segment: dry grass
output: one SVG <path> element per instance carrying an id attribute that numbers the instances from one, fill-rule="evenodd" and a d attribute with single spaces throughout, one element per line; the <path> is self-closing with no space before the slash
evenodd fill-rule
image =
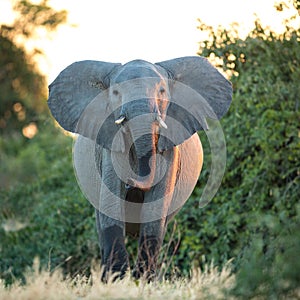
<path id="1" fill-rule="evenodd" d="M 143 299 L 148 300 L 153 299 L 224 299 L 224 289 L 230 289 L 234 283 L 234 277 L 230 274 L 230 270 L 227 266 L 219 273 L 215 267 L 207 267 L 205 271 L 195 270 L 192 274 L 191 280 L 180 280 L 156 282 L 148 284 L 141 281 L 135 281 L 128 277 L 121 281 L 111 282 L 107 284 L 102 284 L 99 280 L 101 271 L 94 269 L 90 278 L 80 277 L 73 279 L 64 279 L 60 271 L 57 271 L 51 274 L 46 271 L 39 271 L 39 265 L 37 261 L 34 266 L 34 271 L 26 275 L 27 285 L 15 284 L 8 288 L 4 288 L 4 283 L 0 282 L 0 299 L 11 300 L 22 300 L 41 299 L 46 300 L 51 299 L 55 300 L 80 299 Z"/>

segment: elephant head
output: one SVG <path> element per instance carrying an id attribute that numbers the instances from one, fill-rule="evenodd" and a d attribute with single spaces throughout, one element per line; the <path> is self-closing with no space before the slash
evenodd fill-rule
<path id="1" fill-rule="evenodd" d="M 225 114 L 230 105 L 232 94 L 231 84 L 203 57 L 184 57 L 153 64 L 140 60 L 134 60 L 124 65 L 95 61 L 84 61 L 75 63 L 66 68 L 49 87 L 50 91 L 48 104 L 53 115 L 60 125 L 66 130 L 80 134 L 94 140 L 103 147 L 112 151 L 118 151 L 125 152 L 128 147 L 134 147 L 138 162 L 137 178 L 128 178 L 127 183 L 142 190 L 148 190 L 153 184 L 157 153 L 166 151 L 182 143 L 199 130 L 207 128 L 205 117 L 219 119 Z M 128 143 L 129 136 L 133 143 Z"/>

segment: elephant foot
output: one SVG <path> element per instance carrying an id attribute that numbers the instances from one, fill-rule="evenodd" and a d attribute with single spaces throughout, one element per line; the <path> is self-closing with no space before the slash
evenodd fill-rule
<path id="1" fill-rule="evenodd" d="M 101 275 L 101 281 L 104 283 L 108 283 L 109 281 L 113 282 L 117 280 L 122 280 L 125 276 L 128 269 L 128 263 L 122 265 L 120 264 L 105 265 L 103 271 Z"/>
<path id="2" fill-rule="evenodd" d="M 137 264 L 132 272 L 132 277 L 137 280 L 141 279 L 149 283 L 155 280 L 156 276 L 156 268 L 152 268 L 144 264 L 138 263 L 140 264 Z"/>

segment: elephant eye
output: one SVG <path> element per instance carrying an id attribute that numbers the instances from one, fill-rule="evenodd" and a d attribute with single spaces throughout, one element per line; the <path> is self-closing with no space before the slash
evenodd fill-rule
<path id="1" fill-rule="evenodd" d="M 117 96 L 119 93 L 117 90 L 113 90 L 113 95 Z"/>

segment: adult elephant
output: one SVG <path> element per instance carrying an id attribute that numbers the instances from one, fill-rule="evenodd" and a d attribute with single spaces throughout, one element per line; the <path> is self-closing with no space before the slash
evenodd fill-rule
<path id="1" fill-rule="evenodd" d="M 95 207 L 102 261 L 104 267 L 103 280 L 107 280 L 108 274 L 118 272 L 122 278 L 129 266 L 128 257 L 124 241 L 126 232 L 139 238 L 139 247 L 136 265 L 133 273 L 135 277 L 145 276 L 149 278 L 155 274 L 158 255 L 165 233 L 167 223 L 189 197 L 198 179 L 202 166 L 203 155 L 201 143 L 197 131 L 202 129 L 207 130 L 206 118 L 218 119 L 223 116 L 229 107 L 232 95 L 232 85 L 203 57 L 183 57 L 154 64 L 141 60 L 135 60 L 123 65 L 119 64 L 95 61 L 83 61 L 74 63 L 61 72 L 50 86 L 48 105 L 54 117 L 63 128 L 79 135 L 74 147 L 74 165 L 79 183 L 86 196 Z"/>

